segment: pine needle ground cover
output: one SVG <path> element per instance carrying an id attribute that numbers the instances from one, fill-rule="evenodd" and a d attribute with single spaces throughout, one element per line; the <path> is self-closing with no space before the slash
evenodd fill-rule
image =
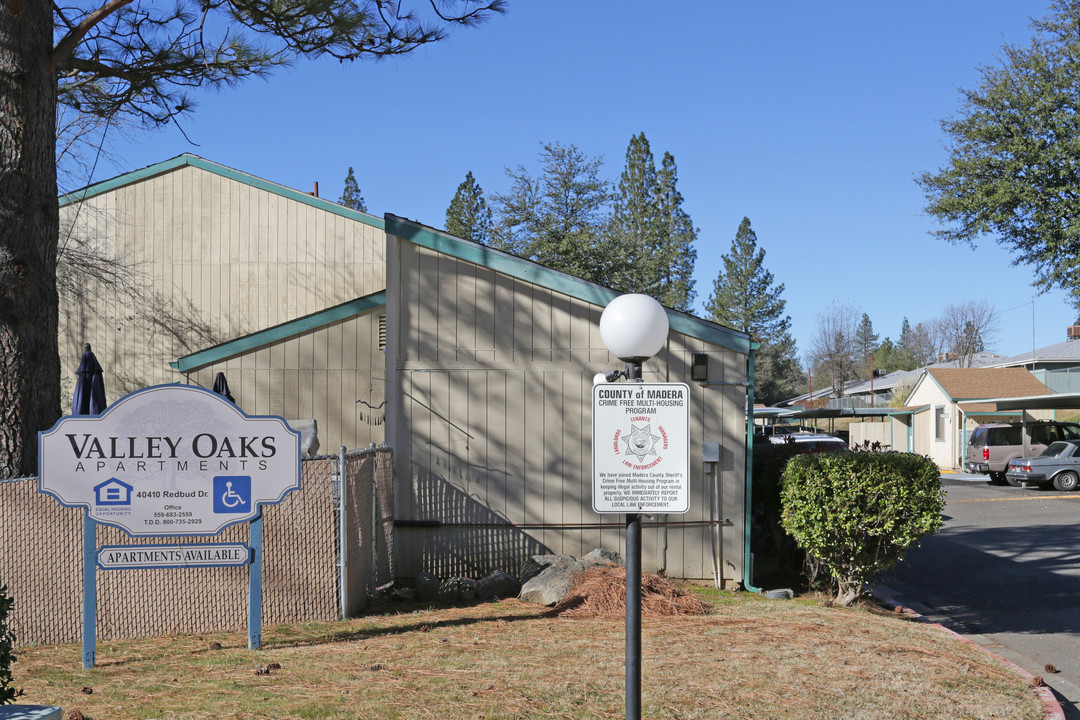
<path id="1" fill-rule="evenodd" d="M 401 611 L 334 623 L 268 628 L 262 651 L 247 651 L 245 634 L 186 635 L 98 644 L 98 668 L 83 671 L 80 646 L 23 648 L 13 669 L 16 683 L 27 691 L 24 703 L 61 705 L 67 718 L 90 720 L 309 718 L 425 718 L 455 720 L 486 718 L 623 718 L 624 629 L 616 586 L 624 576 L 614 574 L 606 584 L 593 577 L 574 601 L 552 610 L 511 600 L 474 606 Z M 650 718 L 810 718 L 1041 719 L 1041 707 L 1021 678 L 984 653 L 941 632 L 867 604 L 851 608 L 826 607 L 817 600 L 783 601 L 697 590 L 649 605 L 653 593 L 672 595 L 668 586 L 652 590 L 647 576 L 643 620 L 643 716 Z"/>

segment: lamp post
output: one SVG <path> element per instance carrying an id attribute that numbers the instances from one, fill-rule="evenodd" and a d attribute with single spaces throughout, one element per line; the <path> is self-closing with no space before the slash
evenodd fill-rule
<path id="1" fill-rule="evenodd" d="M 632 382 L 642 382 L 642 364 L 662 349 L 667 339 L 669 327 L 666 311 L 654 298 L 641 294 L 629 294 L 618 297 L 607 305 L 602 314 L 599 327 L 602 341 L 611 353 L 626 363 L 626 378 Z M 641 716 L 641 516 L 637 513 L 627 513 L 625 517 L 626 535 L 626 596 L 625 715 L 628 720 L 639 720 Z"/>

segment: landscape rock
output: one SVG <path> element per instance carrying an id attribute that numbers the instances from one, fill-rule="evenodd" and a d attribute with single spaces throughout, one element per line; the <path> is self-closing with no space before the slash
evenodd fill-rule
<path id="1" fill-rule="evenodd" d="M 441 586 L 439 579 L 432 574 L 427 572 L 422 572 L 417 575 L 415 582 L 416 598 L 423 603 L 434 599 L 437 595 Z"/>
<path id="2" fill-rule="evenodd" d="M 519 577 L 522 583 L 526 584 L 546 570 L 550 568 L 557 570 L 564 570 L 574 567 L 578 560 L 573 556 L 568 554 L 554 555 L 536 555 L 532 556 L 522 564 L 519 573 Z"/>
<path id="3" fill-rule="evenodd" d="M 582 558 L 585 561 L 596 563 L 605 563 L 621 567 L 625 564 L 618 552 L 604 548 L 598 548 L 591 551 Z"/>
<path id="4" fill-rule="evenodd" d="M 522 586 L 519 598 L 523 601 L 548 606 L 556 605 L 569 595 L 581 574 L 593 568 L 623 565 L 620 556 L 615 552 L 604 549 L 596 549 L 581 559 L 570 555 L 539 555 L 533 556 L 523 564 L 521 571 Z"/>
<path id="5" fill-rule="evenodd" d="M 415 588 L 405 587 L 395 587 L 391 593 L 391 599 L 396 601 L 407 602 L 415 600 L 416 594 Z"/>
<path id="6" fill-rule="evenodd" d="M 453 577 L 444 581 L 438 592 L 438 598 L 440 601 L 452 604 L 460 602 L 471 602 L 477 597 L 477 582 L 469 578 L 457 577 Z"/>
<path id="7" fill-rule="evenodd" d="M 495 570 L 487 576 L 479 581 L 477 585 L 477 595 L 482 601 L 494 600 L 517 596 L 521 590 L 521 584 L 519 580 L 511 575 L 501 570 Z"/>

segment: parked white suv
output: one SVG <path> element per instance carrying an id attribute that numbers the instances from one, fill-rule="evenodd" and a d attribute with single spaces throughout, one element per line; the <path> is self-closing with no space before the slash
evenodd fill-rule
<path id="1" fill-rule="evenodd" d="M 999 483 L 1008 482 L 1015 485 L 1020 484 L 1005 476 L 1011 460 L 1023 457 L 1029 458 L 1037 456 L 1051 443 L 1056 441 L 1080 439 L 1080 424 L 1073 422 L 1043 421 L 1033 421 L 1026 424 L 1027 436 L 1026 453 L 1022 430 L 1026 425 L 1019 423 L 990 423 L 977 426 L 970 435 L 966 449 L 964 467 L 968 472 L 988 474 L 992 482 Z"/>

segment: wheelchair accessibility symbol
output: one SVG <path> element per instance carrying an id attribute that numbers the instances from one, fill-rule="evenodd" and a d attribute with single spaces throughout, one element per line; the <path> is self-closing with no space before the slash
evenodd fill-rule
<path id="1" fill-rule="evenodd" d="M 218 514 L 226 514 L 249 513 L 251 509 L 251 476 L 216 476 L 213 480 L 213 513 Z"/>

